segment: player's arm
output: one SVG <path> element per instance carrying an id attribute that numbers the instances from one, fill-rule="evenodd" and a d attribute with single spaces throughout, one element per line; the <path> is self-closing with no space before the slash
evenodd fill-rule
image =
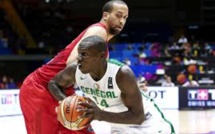
<path id="1" fill-rule="evenodd" d="M 60 101 L 64 99 L 65 97 L 66 99 L 66 95 L 63 90 L 75 84 L 75 75 L 77 64 L 71 64 L 68 66 L 63 70 L 58 73 L 54 78 L 49 81 L 48 86 L 49 91 L 53 96 L 56 100 Z"/>
<path id="2" fill-rule="evenodd" d="M 71 52 L 69 58 L 68 56 L 67 63 L 65 64 L 70 65 L 68 64 L 75 62 L 73 61 L 77 61 L 78 52 L 77 49 L 81 41 L 86 38 L 90 36 L 95 35 L 99 36 L 105 40 L 105 41 L 108 40 L 108 37 L 106 29 L 102 28 L 104 27 L 98 26 L 93 26 L 89 28 L 88 28 L 85 34 L 84 35 L 74 48 Z"/>

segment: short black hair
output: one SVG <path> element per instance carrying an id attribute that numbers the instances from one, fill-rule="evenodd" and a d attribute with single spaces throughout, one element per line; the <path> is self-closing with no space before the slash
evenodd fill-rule
<path id="1" fill-rule="evenodd" d="M 107 48 L 107 44 L 105 40 L 99 36 L 95 35 L 87 37 L 81 41 L 80 45 L 88 45 L 88 47 L 92 47 L 90 48 L 95 49 L 99 52 L 105 52 Z"/>
<path id="2" fill-rule="evenodd" d="M 115 3 L 127 5 L 124 1 L 120 0 L 111 0 L 105 4 L 102 9 L 102 12 L 111 12 L 113 8 L 113 4 Z"/>

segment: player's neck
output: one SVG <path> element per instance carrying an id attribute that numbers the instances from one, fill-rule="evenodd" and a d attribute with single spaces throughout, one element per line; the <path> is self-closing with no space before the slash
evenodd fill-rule
<path id="1" fill-rule="evenodd" d="M 97 69 L 94 69 L 97 71 L 90 73 L 90 77 L 91 76 L 93 80 L 98 81 L 102 79 L 105 74 L 107 70 L 107 62 L 106 62 L 102 65 L 103 66 Z"/>

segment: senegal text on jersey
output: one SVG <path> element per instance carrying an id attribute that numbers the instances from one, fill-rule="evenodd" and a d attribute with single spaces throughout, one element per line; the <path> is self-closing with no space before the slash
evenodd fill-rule
<path id="1" fill-rule="evenodd" d="M 81 86 L 81 89 L 84 93 L 97 96 L 97 97 L 106 98 L 115 98 L 119 97 L 115 95 L 114 91 L 105 91 L 107 92 L 103 91 L 102 91 L 98 89 L 89 88 Z"/>

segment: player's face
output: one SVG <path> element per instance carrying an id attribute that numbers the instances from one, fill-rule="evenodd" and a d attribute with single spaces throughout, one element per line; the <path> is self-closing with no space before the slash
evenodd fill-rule
<path id="1" fill-rule="evenodd" d="M 108 13 L 108 17 L 107 19 L 109 28 L 109 32 L 114 35 L 119 34 L 122 30 L 125 24 L 128 17 L 128 7 L 126 5 L 114 3 L 113 5 L 113 9 L 111 13 Z"/>
<path id="2" fill-rule="evenodd" d="M 95 49 L 88 47 L 79 45 L 78 50 L 78 59 L 77 57 L 78 62 L 78 66 L 81 72 L 85 74 L 87 73 L 91 73 L 93 71 L 98 70 L 96 69 L 98 66 L 97 62 L 99 61 L 98 56 L 98 51 L 95 50 Z"/>

